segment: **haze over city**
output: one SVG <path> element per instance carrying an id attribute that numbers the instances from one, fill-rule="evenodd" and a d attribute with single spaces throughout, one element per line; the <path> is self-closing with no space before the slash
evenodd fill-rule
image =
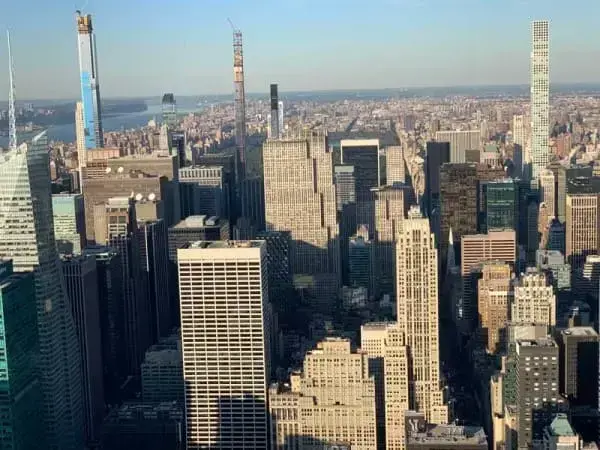
<path id="1" fill-rule="evenodd" d="M 552 23 L 551 62 L 552 83 L 600 81 L 600 54 L 595 27 L 584 24 L 585 18 L 600 15 L 600 1 L 563 2 L 556 0 L 416 0 L 328 1 L 306 0 L 210 0 L 204 1 L 168 0 L 90 0 L 84 9 L 93 14 L 98 37 L 99 70 L 104 98 L 154 96 L 170 90 L 181 95 L 219 94 L 231 92 L 230 18 L 237 27 L 244 30 L 246 85 L 247 92 L 264 92 L 271 81 L 278 81 L 283 91 L 343 89 L 370 89 L 424 86 L 527 84 L 529 67 L 528 23 L 541 16 Z M 4 2 L 0 28 L 11 28 L 18 99 L 73 99 L 77 97 L 78 73 L 75 33 L 72 26 L 75 10 L 86 5 L 84 0 L 21 0 Z M 7 86 L 7 72 L 0 72 L 0 86 Z M 6 61 L 6 45 L 0 45 L 0 61 Z M 0 100 L 6 100 L 7 90 L 1 89 Z"/>

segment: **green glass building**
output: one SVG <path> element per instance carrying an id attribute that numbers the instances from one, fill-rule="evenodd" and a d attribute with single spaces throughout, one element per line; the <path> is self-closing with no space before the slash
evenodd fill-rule
<path id="1" fill-rule="evenodd" d="M 499 230 L 512 229 L 518 232 L 518 190 L 515 182 L 511 179 L 501 179 L 503 180 L 492 181 L 484 183 L 483 189 L 485 200 L 485 217 L 481 225 L 481 232 L 486 233 L 492 230 Z"/>
<path id="2" fill-rule="evenodd" d="M 39 348 L 35 288 L 33 273 L 13 273 L 12 260 L 0 260 L 0 448 L 15 450 L 45 449 L 43 425 L 43 401 L 41 388 L 37 375 L 35 364 L 38 359 Z"/>

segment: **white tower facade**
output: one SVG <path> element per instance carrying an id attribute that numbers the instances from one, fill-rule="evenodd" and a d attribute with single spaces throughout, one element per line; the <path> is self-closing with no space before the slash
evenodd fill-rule
<path id="1" fill-rule="evenodd" d="M 532 46 L 530 74 L 531 78 L 531 121 L 532 143 L 531 153 L 532 163 L 532 178 L 536 180 L 541 170 L 545 168 L 549 161 L 549 147 L 548 143 L 549 125 L 549 26 L 548 21 L 533 21 L 532 26 Z"/>
<path id="2" fill-rule="evenodd" d="M 266 404 L 268 367 L 268 334 L 266 250 L 264 241 L 200 241 L 178 251 L 178 262 L 183 363 L 185 387 L 186 427 L 187 449 L 239 449 L 260 450 L 267 448 L 267 408 Z"/>

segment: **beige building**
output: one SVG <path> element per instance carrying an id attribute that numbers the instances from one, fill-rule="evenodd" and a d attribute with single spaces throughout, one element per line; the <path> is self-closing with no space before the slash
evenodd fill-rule
<path id="1" fill-rule="evenodd" d="M 417 208 L 412 208 L 398 233 L 396 249 L 397 299 L 403 299 L 397 302 L 398 307 L 397 316 L 398 330 L 405 335 L 406 344 L 410 348 L 409 359 L 409 389 L 410 409 L 425 413 L 428 422 L 441 424 L 448 422 L 448 410 L 440 377 L 438 288 L 438 265 L 434 234 L 430 230 L 429 220 L 422 217 Z"/>
<path id="2" fill-rule="evenodd" d="M 375 383 L 368 373 L 368 362 L 366 354 L 353 352 L 349 340 L 338 338 L 328 338 L 318 344 L 316 349 L 306 354 L 304 362 L 303 372 L 292 374 L 290 384 L 273 384 L 269 391 L 269 404 L 271 419 L 271 440 L 273 450 L 295 449 L 310 450 L 321 450 L 328 445 L 347 445 L 353 450 L 377 450 L 375 392 Z"/>
<path id="3" fill-rule="evenodd" d="M 183 366 L 185 389 L 186 429 L 187 450 L 241 448 L 256 450 L 266 450 L 268 441 L 267 398 L 267 387 L 269 364 L 268 292 L 266 266 L 266 249 L 264 241 L 199 241 L 177 251 L 178 266 Z M 243 447 L 239 442 L 243 435 Z"/>
<path id="4" fill-rule="evenodd" d="M 403 146 L 388 146 L 385 151 L 386 159 L 386 185 L 393 185 L 396 183 L 405 183 L 406 180 L 404 154 Z"/>
<path id="5" fill-rule="evenodd" d="M 488 261 L 500 261 L 514 265 L 516 258 L 516 234 L 514 230 L 505 230 L 503 231 L 491 231 L 486 234 L 468 235 L 462 237 L 461 242 L 461 274 L 463 278 L 463 317 L 465 321 L 470 322 L 475 319 L 475 295 L 477 287 L 471 274 L 473 270 L 478 271 L 480 267 L 481 263 Z"/>
<path id="6" fill-rule="evenodd" d="M 527 273 L 522 274 L 514 288 L 514 299 L 511 310 L 511 320 L 515 323 L 527 323 L 541 325 L 548 327 L 556 325 L 556 299 L 552 285 L 548 281 L 545 274 L 530 268 Z"/>
<path id="7" fill-rule="evenodd" d="M 483 264 L 482 277 L 478 282 L 478 303 L 479 327 L 483 332 L 486 343 L 486 348 L 489 353 L 495 353 L 503 348 L 506 343 L 507 323 L 509 319 L 510 307 L 513 298 L 512 277 L 512 271 L 511 266 L 503 262 L 488 262 Z"/>
<path id="8" fill-rule="evenodd" d="M 587 255 L 598 253 L 599 243 L 600 217 L 599 194 L 567 194 L 566 199 L 566 253 L 567 261 L 571 264 L 573 269 L 582 268 Z"/>
<path id="9" fill-rule="evenodd" d="M 85 134 L 84 115 L 83 106 L 82 102 L 76 102 L 75 117 L 76 141 L 76 146 L 78 157 L 78 165 L 80 170 L 86 166 L 87 160 L 85 141 Z"/>
<path id="10" fill-rule="evenodd" d="M 554 172 L 549 169 L 542 169 L 539 176 L 540 194 L 540 203 L 545 203 L 546 205 L 548 216 L 548 220 L 552 220 L 556 215 L 556 181 Z"/>
<path id="11" fill-rule="evenodd" d="M 290 253 L 291 268 L 296 277 L 296 286 L 302 285 L 323 306 L 328 307 L 337 294 L 340 286 L 339 227 L 337 219 L 335 188 L 333 181 L 333 154 L 329 148 L 326 135 L 315 132 L 305 132 L 302 136 L 291 139 L 265 141 L 263 148 L 263 158 L 266 226 L 268 231 L 281 231 L 290 232 L 292 238 Z"/>

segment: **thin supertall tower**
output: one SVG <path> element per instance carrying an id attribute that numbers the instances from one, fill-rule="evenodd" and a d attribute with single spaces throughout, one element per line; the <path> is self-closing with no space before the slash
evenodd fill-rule
<path id="1" fill-rule="evenodd" d="M 83 107 L 83 111 L 85 142 L 86 149 L 90 149 L 103 147 L 103 136 L 100 93 L 99 86 L 97 56 L 95 36 L 93 32 L 92 19 L 91 15 L 81 15 L 81 11 L 77 11 L 77 19 L 80 78 L 81 90 L 81 100 Z"/>
<path id="2" fill-rule="evenodd" d="M 533 21 L 532 26 L 532 46 L 530 74 L 531 78 L 531 126 L 532 144 L 531 148 L 532 170 L 532 178 L 536 180 L 549 161 L 549 148 L 548 144 L 549 124 L 549 26 L 548 21 Z"/>
<path id="3" fill-rule="evenodd" d="M 246 133 L 245 98 L 244 77 L 242 32 L 234 27 L 231 23 L 233 30 L 234 70 L 234 82 L 235 96 L 234 100 L 235 112 L 236 163 L 236 182 L 238 183 L 244 178 L 245 170 L 245 155 Z"/>
<path id="4" fill-rule="evenodd" d="M 9 58 L 9 150 L 15 150 L 17 147 L 16 121 L 15 100 L 14 68 L 12 57 L 10 39 L 10 33 L 7 29 L 8 60 Z"/>

